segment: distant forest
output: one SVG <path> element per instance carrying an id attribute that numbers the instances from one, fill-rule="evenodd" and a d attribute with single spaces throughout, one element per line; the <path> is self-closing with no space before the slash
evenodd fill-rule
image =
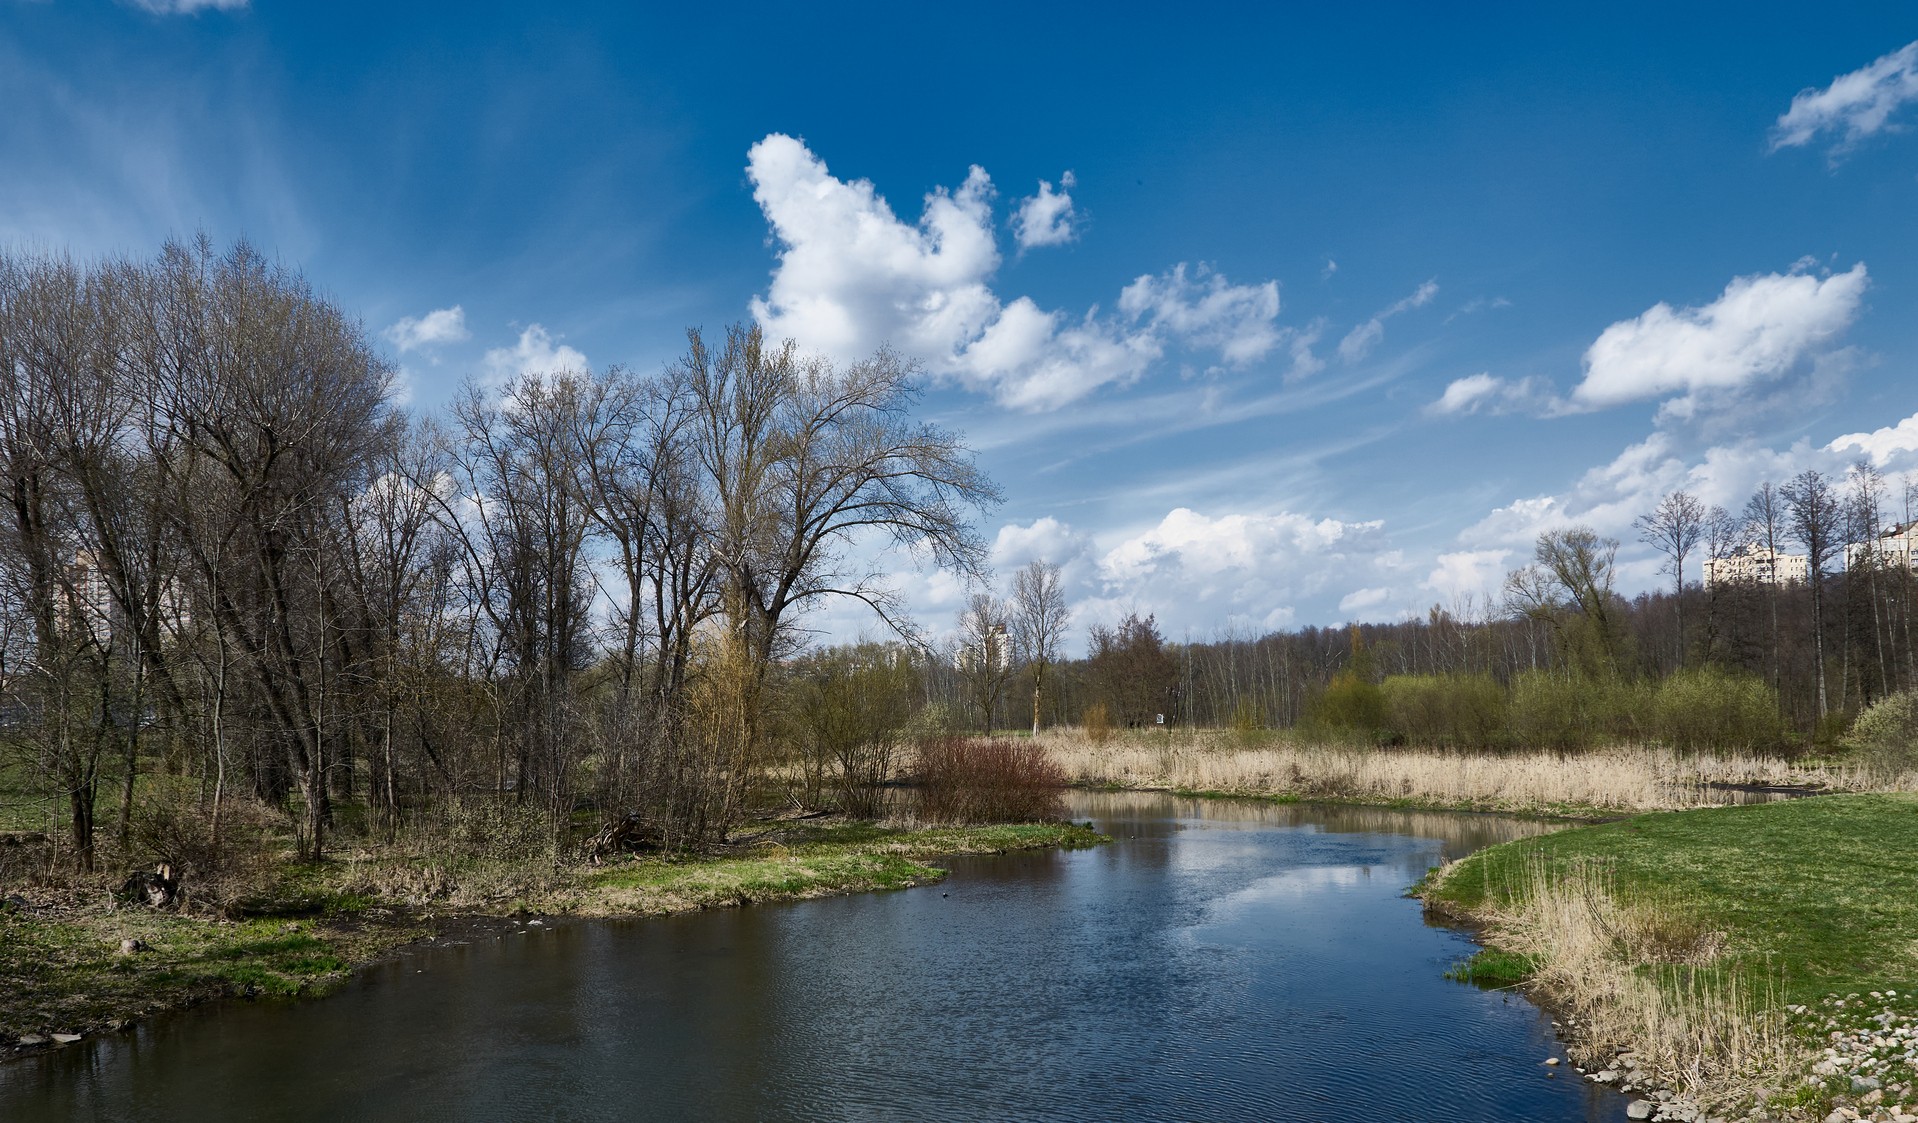
<path id="1" fill-rule="evenodd" d="M 1432 606 L 1422 618 L 1328 628 L 1311 626 L 1261 635 L 1223 634 L 1184 643 L 1162 635 L 1153 621 L 1129 618 L 1114 630 L 1095 629 L 1090 651 L 1053 668 L 1047 723 L 1077 723 L 1091 706 L 1104 705 L 1119 725 L 1168 724 L 1208 727 L 1341 729 L 1382 739 L 1580 744 L 1596 739 L 1667 740 L 1654 716 L 1657 686 L 1677 677 L 1685 687 L 1774 713 L 1777 727 L 1742 739 L 1779 744 L 1834 738 L 1863 707 L 1918 682 L 1910 620 L 1918 581 L 1901 550 L 1918 487 L 1901 480 L 1901 521 L 1891 521 L 1891 484 L 1869 464 L 1860 463 L 1839 481 L 1808 470 L 1781 484 L 1764 483 L 1737 517 L 1676 491 L 1637 521 L 1644 541 L 1665 555 L 1672 586 L 1626 598 L 1615 591 L 1617 542 L 1578 525 L 1540 535 L 1534 562 L 1511 572 L 1499 597 Z M 1352 714 L 1339 688 L 1374 684 L 1399 697 L 1443 683 L 1457 693 L 1504 694 L 1493 721 L 1471 736 L 1399 713 Z M 1746 573 L 1705 583 L 1704 562 L 1760 554 L 1783 556 L 1792 547 L 1804 551 L 1816 579 L 1769 581 Z M 1528 694 L 1541 706 L 1548 691 L 1582 714 L 1559 713 L 1531 728 L 1506 706 Z M 979 715 L 972 673 L 940 674 L 939 699 Z M 1580 732 L 1554 731 L 1553 722 L 1578 724 Z M 1387 700 L 1359 698 L 1358 706 L 1387 706 Z"/>

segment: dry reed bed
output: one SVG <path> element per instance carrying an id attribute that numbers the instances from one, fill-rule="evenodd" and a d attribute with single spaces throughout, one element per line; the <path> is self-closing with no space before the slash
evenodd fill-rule
<path id="1" fill-rule="evenodd" d="M 1706 784 L 1806 786 L 1841 791 L 1910 790 L 1917 777 L 1860 766 L 1799 766 L 1777 758 L 1731 754 L 1680 754 L 1655 746 L 1621 746 L 1575 754 L 1538 751 L 1494 753 L 1406 748 L 1382 749 L 1284 743 L 1247 745 L 1230 732 L 1177 733 L 1113 738 L 1101 743 L 1073 730 L 1042 734 L 1040 742 L 1073 783 L 1131 789 L 1167 789 L 1252 795 L 1415 803 L 1500 810 L 1585 808 L 1624 812 L 1668 810 L 1724 803 L 1724 797 Z"/>
<path id="2" fill-rule="evenodd" d="M 1535 965 L 1526 990 L 1576 1026 L 1574 1056 L 1591 1071 L 1606 1070 L 1605 1079 L 1670 1090 L 1708 1111 L 1747 1104 L 1803 1066 L 1803 1047 L 1792 1039 L 1769 994 L 1753 994 L 1734 971 L 1720 979 L 1708 970 L 1725 951 L 1725 935 L 1706 928 L 1669 902 L 1621 895 L 1602 870 L 1552 874 L 1535 864 L 1523 875 L 1529 884 L 1504 896 L 1513 904 L 1473 912 L 1473 919 L 1486 925 L 1488 944 L 1528 957 Z"/>

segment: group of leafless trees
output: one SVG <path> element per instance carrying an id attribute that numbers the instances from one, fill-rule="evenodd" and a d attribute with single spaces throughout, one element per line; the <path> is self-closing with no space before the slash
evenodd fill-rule
<path id="1" fill-rule="evenodd" d="M 1657 551 L 1673 584 L 1669 596 L 1639 599 L 1638 607 L 1655 615 L 1635 622 L 1612 589 L 1617 543 L 1580 526 L 1541 535 L 1534 564 L 1513 574 L 1507 584 L 1508 604 L 1516 613 L 1548 623 L 1559 649 L 1587 675 L 1624 673 L 1662 675 L 1698 662 L 1758 675 L 1780 692 L 1797 723 L 1807 729 L 1852 714 L 1891 692 L 1918 684 L 1909 627 L 1913 574 L 1903 534 L 1918 511 L 1918 478 L 1905 478 L 1895 508 L 1891 482 L 1872 464 L 1861 460 L 1839 480 L 1811 468 L 1782 483 L 1762 482 L 1739 514 L 1705 505 L 1684 491 L 1672 492 L 1634 523 L 1642 541 Z M 1692 581 L 1709 566 L 1719 566 L 1717 579 Z"/>
<path id="2" fill-rule="evenodd" d="M 1035 559 L 1014 573 L 1009 598 L 979 588 L 970 593 L 958 618 L 958 627 L 949 658 L 965 693 L 966 710 L 974 715 L 985 732 L 991 733 L 1003 699 L 1016 679 L 1023 678 L 1031 684 L 1031 729 L 1036 734 L 1042 726 L 1050 671 L 1062 661 L 1071 616 L 1064 592 L 1060 568 L 1047 560 Z"/>
<path id="3" fill-rule="evenodd" d="M 659 373 L 570 371 L 465 385 L 442 417 L 411 416 L 395 402 L 393 369 L 351 319 L 299 275 L 243 244 L 222 250 L 201 239 L 143 258 L 80 263 L 58 254 L 0 253 L 0 701 L 1 799 L 57 800 L 77 862 L 92 864 L 104 807 L 124 841 L 151 773 L 195 778 L 215 841 L 231 799 L 259 800 L 294 813 L 302 853 L 317 858 L 346 815 L 367 831 L 401 831 L 417 815 L 471 801 L 505 801 L 547 812 L 555 833 L 581 808 L 640 817 L 661 846 L 699 845 L 734 825 L 775 753 L 771 693 L 787 689 L 803 611 L 825 597 L 855 597 L 907 630 L 897 599 L 865 558 L 886 544 L 974 575 L 984 568 L 971 514 L 997 494 L 956 436 L 912 419 L 913 366 L 888 351 L 847 367 L 807 358 L 742 326 L 711 342 L 692 330 L 684 357 Z"/>

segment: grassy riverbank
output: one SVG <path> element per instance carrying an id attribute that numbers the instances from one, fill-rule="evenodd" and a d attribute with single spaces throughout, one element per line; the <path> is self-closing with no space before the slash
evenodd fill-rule
<path id="1" fill-rule="evenodd" d="M 1314 743 L 1279 733 L 1242 734 L 1229 731 L 1161 731 L 1095 740 L 1074 729 L 1043 733 L 1038 741 L 1073 782 L 1092 787 L 1550 815 L 1578 818 L 1606 818 L 1635 812 L 1707 806 L 1725 801 L 1710 785 L 1775 786 L 1845 791 L 1910 789 L 1918 779 L 1865 764 L 1789 762 L 1773 756 L 1674 752 L 1657 746 L 1621 746 L 1571 754 L 1547 751 L 1480 752 L 1406 747 L 1380 748 Z"/>
<path id="2" fill-rule="evenodd" d="M 1622 1081 L 1675 1090 L 1715 1111 L 1758 1108 L 1775 1117 L 1820 1119 L 1844 1103 L 1885 1118 L 1918 1097 L 1908 990 L 1918 989 L 1918 795 L 1866 794 L 1646 815 L 1491 847 L 1439 873 L 1422 890 L 1432 906 L 1483 925 L 1490 949 L 1479 965 L 1519 976 L 1573 1028 L 1575 1058 Z"/>
<path id="3" fill-rule="evenodd" d="M 345 980 L 353 970 L 406 944 L 433 939 L 462 939 L 499 930 L 528 915 L 641 916 L 926 884 L 945 875 L 927 861 L 943 856 L 1093 845 L 1104 839 L 1083 825 L 1049 824 L 908 828 L 857 822 L 809 820 L 782 823 L 722 852 L 698 857 L 641 856 L 597 867 L 540 860 L 447 862 L 409 855 L 359 851 L 319 865 L 284 865 L 236 919 L 115 906 L 99 885 L 27 890 L 0 908 L 0 1051 L 50 1044 L 53 1034 L 85 1034 L 120 1028 L 142 1015 L 219 996 L 284 996 L 321 993 Z M 139 940 L 141 950 L 121 952 L 125 940 Z"/>

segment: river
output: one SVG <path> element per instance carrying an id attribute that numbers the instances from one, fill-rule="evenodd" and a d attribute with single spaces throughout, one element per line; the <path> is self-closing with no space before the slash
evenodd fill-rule
<path id="1" fill-rule="evenodd" d="M 1446 980 L 1444 969 L 1473 951 L 1465 934 L 1429 924 L 1403 890 L 1436 862 L 1545 828 L 1496 816 L 1078 793 L 1071 808 L 1116 839 L 1101 849 L 950 860 L 951 877 L 937 887 L 621 922 L 554 922 L 495 940 L 405 954 L 319 1002 L 226 1002 L 157 1019 L 133 1031 L 0 1066 L 0 1120 L 1036 1119 L 1622 1121 L 1626 1099 L 1542 1061 L 1562 1054 L 1545 1015 L 1518 996 Z"/>

